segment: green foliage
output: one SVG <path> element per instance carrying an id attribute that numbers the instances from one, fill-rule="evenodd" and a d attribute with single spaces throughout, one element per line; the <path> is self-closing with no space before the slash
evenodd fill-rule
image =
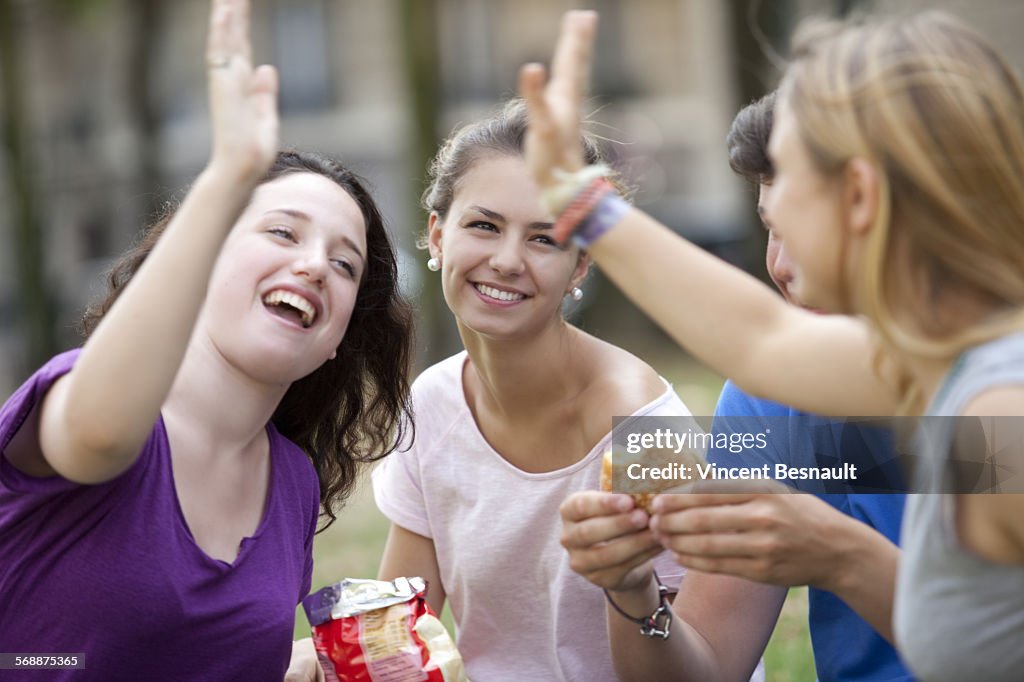
<path id="1" fill-rule="evenodd" d="M 111 0 L 49 0 L 50 4 L 54 7 L 64 20 L 75 22 L 87 22 L 93 20 L 101 20 L 107 16 L 103 11 Z M 160 0 L 133 0 L 136 1 L 147 2 Z"/>

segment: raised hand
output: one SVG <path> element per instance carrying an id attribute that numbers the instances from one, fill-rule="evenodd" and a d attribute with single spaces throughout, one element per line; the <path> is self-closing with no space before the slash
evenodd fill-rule
<path id="1" fill-rule="evenodd" d="M 567 498 L 560 508 L 563 524 L 561 543 L 570 554 L 570 567 L 595 585 L 610 590 L 621 591 L 649 587 L 652 569 L 648 562 L 664 550 L 647 528 L 648 516 L 643 510 L 634 508 L 633 500 L 626 495 L 593 491 L 577 492 Z"/>
<path id="2" fill-rule="evenodd" d="M 270 66 L 252 70 L 249 38 L 249 0 L 213 0 L 207 51 L 213 144 L 212 161 L 196 180 L 151 252 L 87 342 L 72 371 L 53 386 L 47 396 L 39 431 L 39 454 L 48 468 L 72 481 L 92 484 L 109 481 L 134 464 L 159 417 L 184 360 L 195 325 L 207 294 L 211 274 L 225 240 L 277 152 L 276 72 Z"/>
<path id="3" fill-rule="evenodd" d="M 259 180 L 273 162 L 278 148 L 277 75 L 274 67 L 266 65 L 253 69 L 250 37 L 250 0 L 212 0 L 206 56 L 213 142 L 211 166 L 252 182 Z"/>
<path id="4" fill-rule="evenodd" d="M 525 156 L 535 180 L 542 189 L 558 182 L 558 171 L 570 172 L 578 170 L 584 163 L 581 135 L 582 104 L 587 91 L 593 43 L 598 19 L 596 11 L 568 11 L 564 16 L 552 63 L 550 80 L 546 79 L 545 68 L 539 64 L 526 64 L 520 70 L 519 89 L 528 106 L 530 117 L 530 124 L 525 143 Z"/>

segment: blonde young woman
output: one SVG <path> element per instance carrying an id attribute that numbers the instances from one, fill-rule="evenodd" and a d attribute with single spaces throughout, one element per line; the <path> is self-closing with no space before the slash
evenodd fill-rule
<path id="1" fill-rule="evenodd" d="M 859 316 L 820 316 L 788 306 L 755 280 L 707 255 L 610 194 L 578 193 L 556 228 L 559 237 L 571 232 L 614 281 L 685 346 L 751 393 L 809 410 L 837 415 L 918 414 L 955 416 L 1024 414 L 1024 97 L 1019 81 L 988 41 L 944 13 L 927 14 L 858 26 L 816 25 L 797 35 L 795 57 L 780 89 L 769 150 L 775 174 L 766 214 L 794 265 L 793 291 L 810 306 Z M 1024 496 L 924 494 L 908 501 L 895 611 L 896 644 L 921 679 L 1016 679 L 1024 665 Z M 662 496 L 656 500 L 652 541 L 626 529 L 616 494 L 580 493 L 564 504 L 565 542 L 575 568 L 608 591 L 628 614 L 650 613 L 657 603 L 650 572 L 635 570 L 657 543 L 672 550 L 680 564 L 702 571 L 719 571 L 725 547 L 709 542 L 699 495 Z M 563 213 L 583 165 L 576 137 L 596 15 L 571 12 L 565 23 L 548 85 L 541 66 L 525 66 L 520 81 L 532 115 L 527 160 L 553 212 Z M 679 622 L 668 642 L 641 639 L 627 620 L 610 615 L 610 640 L 618 671 L 624 679 L 743 679 L 752 655 L 726 643 L 712 603 L 691 594 L 686 582 L 673 605 Z M 932 493 L 950 491 L 951 419 L 921 451 L 919 486 Z M 1018 465 L 1022 453 L 1010 452 L 1007 464 Z"/>

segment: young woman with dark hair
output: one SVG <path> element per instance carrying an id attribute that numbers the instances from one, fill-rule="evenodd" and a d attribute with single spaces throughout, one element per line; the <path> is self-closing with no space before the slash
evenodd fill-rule
<path id="1" fill-rule="evenodd" d="M 277 153 L 276 72 L 270 67 L 252 68 L 248 36 L 249 2 L 242 0 L 213 1 L 207 57 L 213 138 L 213 155 L 182 203 L 113 269 L 110 295 L 84 317 L 85 345 L 49 361 L 0 408 L 0 601 L 0 641 L 9 652 L 67 654 L 46 679 L 282 679 L 290 658 L 295 607 L 310 589 L 313 538 L 322 508 L 329 517 L 352 487 L 358 463 L 387 455 L 408 413 L 406 376 L 410 339 L 410 309 L 398 293 L 395 258 L 377 208 L 358 179 L 336 163 L 306 153 Z"/>

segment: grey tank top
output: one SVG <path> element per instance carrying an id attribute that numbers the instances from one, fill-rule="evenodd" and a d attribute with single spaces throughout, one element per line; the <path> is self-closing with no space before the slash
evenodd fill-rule
<path id="1" fill-rule="evenodd" d="M 981 558 L 960 545 L 953 527 L 954 496 L 931 493 L 909 495 L 902 530 L 903 553 L 898 573 L 894 621 L 898 648 L 914 674 L 923 680 L 986 682 L 1024 679 L 1024 566 L 999 565 Z M 960 414 L 971 399 L 987 389 L 999 385 L 1024 384 L 1024 334 L 1014 334 L 968 350 L 949 373 L 928 412 L 927 416 L 951 416 Z M 948 420 L 949 430 L 929 429 L 929 442 L 917 452 L 920 471 L 916 474 L 918 489 L 937 491 L 945 474 L 945 458 L 952 445 L 953 420 Z"/>

